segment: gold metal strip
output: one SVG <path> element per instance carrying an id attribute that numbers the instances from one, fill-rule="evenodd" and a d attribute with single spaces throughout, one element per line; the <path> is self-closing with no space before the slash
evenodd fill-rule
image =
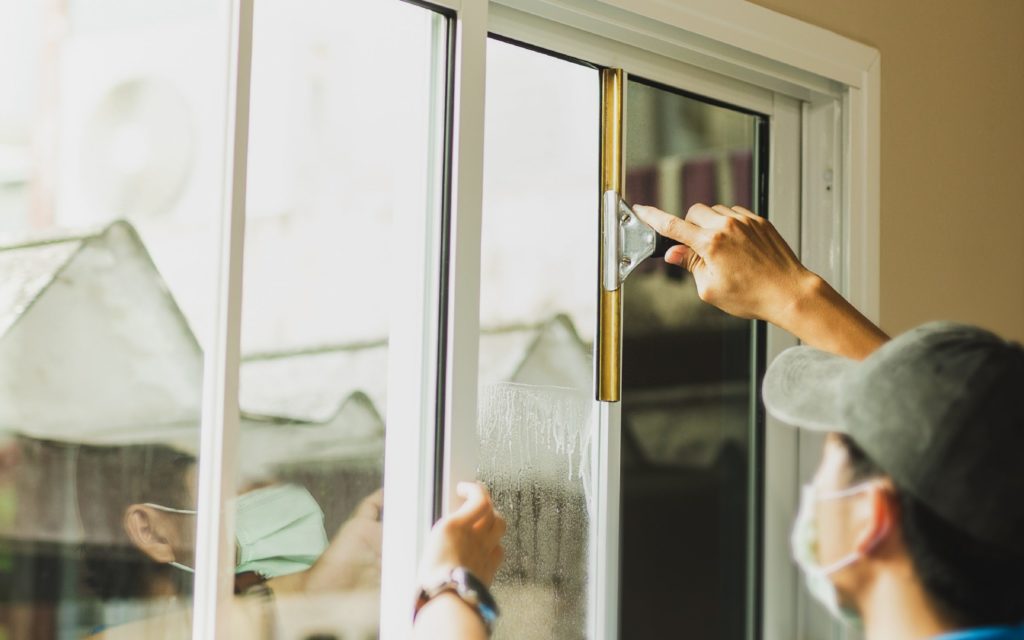
<path id="1" fill-rule="evenodd" d="M 625 73 L 620 69 L 604 69 L 601 73 L 601 143 L 600 190 L 598 202 L 602 201 L 603 194 L 610 189 L 622 195 L 624 168 L 623 137 L 624 89 Z M 597 357 L 597 397 L 598 401 L 619 402 L 621 393 L 621 322 L 622 308 L 621 287 L 613 291 L 607 291 L 600 283 L 600 268 L 598 282 L 600 301 L 598 312 Z M 605 265 L 604 242 L 600 242 L 599 266 Z"/>

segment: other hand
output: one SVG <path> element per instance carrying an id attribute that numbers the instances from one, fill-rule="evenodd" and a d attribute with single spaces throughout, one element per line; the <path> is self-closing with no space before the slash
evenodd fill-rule
<path id="1" fill-rule="evenodd" d="M 378 489 L 362 500 L 349 518 L 333 537 L 327 549 L 308 571 L 294 575 L 298 583 L 294 584 L 288 581 L 289 575 L 278 579 L 278 584 L 270 583 L 275 590 L 299 590 L 307 592 L 322 592 L 346 590 L 379 588 L 381 572 L 383 490 Z"/>
<path id="2" fill-rule="evenodd" d="M 437 522 L 430 533 L 420 568 L 420 579 L 422 584 L 429 584 L 445 577 L 454 567 L 464 567 L 489 587 L 503 559 L 504 552 L 500 542 L 506 530 L 505 520 L 498 514 L 485 487 L 478 483 L 460 483 L 457 488 L 458 495 L 466 500 L 460 507 Z"/>

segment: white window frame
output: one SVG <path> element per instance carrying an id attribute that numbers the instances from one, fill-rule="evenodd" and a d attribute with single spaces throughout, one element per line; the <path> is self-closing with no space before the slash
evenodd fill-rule
<path id="1" fill-rule="evenodd" d="M 236 492 L 237 446 L 240 424 L 238 400 L 239 390 L 242 282 L 252 49 L 253 0 L 231 0 L 222 4 L 224 31 L 229 34 L 227 51 L 225 133 L 221 242 L 215 291 L 212 341 L 204 353 L 204 374 L 198 473 L 198 489 L 192 638 L 229 638 L 231 634 L 229 616 L 225 613 L 232 598 L 235 554 L 232 499 Z"/>
<path id="2" fill-rule="evenodd" d="M 802 145 L 772 143 L 769 215 L 812 267 L 832 282 L 868 317 L 877 321 L 879 298 L 879 201 L 880 59 L 877 50 L 742 0 L 694 0 L 672 3 L 654 0 L 436 0 L 430 3 L 453 13 L 452 129 L 449 266 L 443 444 L 434 442 L 436 339 L 436 280 L 396 284 L 397 316 L 405 319 L 392 327 L 385 487 L 388 503 L 385 519 L 381 630 L 384 639 L 407 637 L 416 567 L 433 512 L 433 495 L 440 490 L 444 509 L 453 503 L 455 482 L 476 476 L 476 410 L 486 42 L 489 31 L 634 73 L 771 115 L 774 128 L 802 130 Z M 215 314 L 216 336 L 206 353 L 200 470 L 193 633 L 196 638 L 231 638 L 224 604 L 232 597 L 234 461 L 239 425 L 237 404 L 248 119 L 253 0 L 224 0 L 226 24 L 230 30 L 224 219 Z M 762 638 L 806 637 L 811 627 L 795 573 L 783 552 L 801 478 L 806 477 L 817 444 L 769 421 L 767 426 L 764 543 Z M 599 487 L 593 537 L 596 585 L 591 607 L 590 638 L 617 637 L 618 466 L 618 407 L 602 406 L 596 451 Z M 398 241 L 428 267 L 432 254 L 424 242 L 424 228 L 411 225 Z M 768 358 L 796 341 L 773 327 L 768 332 Z M 444 452 L 443 486 L 432 486 L 437 454 Z"/>

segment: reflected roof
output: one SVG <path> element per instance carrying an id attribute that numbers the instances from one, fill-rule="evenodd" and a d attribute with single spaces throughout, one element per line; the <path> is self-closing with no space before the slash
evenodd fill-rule
<path id="1" fill-rule="evenodd" d="M 0 246 L 0 431 L 44 439 L 97 444 L 165 443 L 194 453 L 198 450 L 203 358 L 201 348 L 137 233 L 129 223 L 120 220 L 95 233 Z M 253 356 L 241 362 L 240 399 L 242 418 L 241 459 L 251 474 L 280 463 L 313 459 L 382 460 L 388 357 L 386 341 Z M 591 386 L 590 348 L 580 340 L 568 316 L 559 316 L 538 325 L 500 328 L 484 331 L 480 346 L 480 383 L 504 382 L 585 389 Z"/>

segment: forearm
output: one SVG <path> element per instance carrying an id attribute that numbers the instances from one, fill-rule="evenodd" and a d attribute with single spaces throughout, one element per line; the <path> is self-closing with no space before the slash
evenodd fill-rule
<path id="1" fill-rule="evenodd" d="M 488 635 L 482 619 L 470 606 L 453 593 L 444 593 L 434 598 L 422 608 L 416 618 L 414 633 L 415 640 L 487 640 Z"/>
<path id="2" fill-rule="evenodd" d="M 877 326 L 865 317 L 826 282 L 815 274 L 808 272 L 796 294 L 773 322 L 794 335 L 806 344 L 824 351 L 857 360 L 862 360 L 887 341 L 889 337 Z"/>

